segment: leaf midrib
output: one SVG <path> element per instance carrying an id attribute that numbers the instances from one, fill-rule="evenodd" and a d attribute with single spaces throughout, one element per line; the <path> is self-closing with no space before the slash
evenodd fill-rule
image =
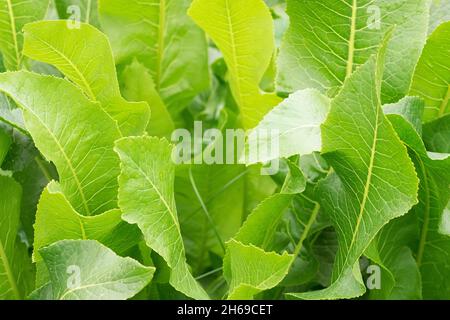
<path id="1" fill-rule="evenodd" d="M 8 11 L 10 19 L 10 26 L 13 40 L 16 58 L 16 66 L 18 70 L 20 67 L 20 61 L 21 59 L 18 44 L 17 31 L 15 25 L 16 24 L 14 12 L 12 6 L 11 0 L 6 0 L 7 5 L 8 7 Z"/>
<path id="2" fill-rule="evenodd" d="M 450 84 L 448 84 L 448 88 L 445 96 L 439 109 L 439 113 L 438 117 L 440 118 L 440 117 L 444 116 L 445 112 L 445 110 L 447 106 L 450 101 Z"/>

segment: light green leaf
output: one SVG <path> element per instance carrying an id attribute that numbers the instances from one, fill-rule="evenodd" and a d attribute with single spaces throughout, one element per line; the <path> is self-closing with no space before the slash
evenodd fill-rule
<path id="1" fill-rule="evenodd" d="M 143 233 L 148 246 L 162 256 L 171 269 L 170 284 L 179 291 L 190 297 L 198 299 L 207 299 L 207 295 L 191 274 L 186 263 L 185 251 L 181 235 L 177 214 L 174 196 L 175 165 L 171 158 L 173 148 L 165 139 L 161 140 L 157 138 L 143 137 L 137 138 L 125 138 L 117 141 L 115 149 L 121 160 L 122 173 L 119 178 L 119 205 L 123 212 L 123 219 L 131 224 L 137 224 Z"/>
<path id="2" fill-rule="evenodd" d="M 144 101 L 148 103 L 152 112 L 151 118 L 146 130 L 150 136 L 154 136 L 170 138 L 171 135 L 175 128 L 173 121 L 164 103 L 157 92 L 155 86 L 153 79 L 148 69 L 142 64 L 136 60 L 133 60 L 133 62 L 125 67 L 120 76 L 120 80 L 123 96 L 130 101 Z"/>
<path id="3" fill-rule="evenodd" d="M 35 224 L 34 261 L 38 262 L 42 260 L 39 254 L 40 249 L 61 240 L 96 240 L 108 247 L 112 250 L 119 254 L 123 254 L 127 250 L 138 243 L 141 238 L 141 233 L 137 227 L 129 225 L 122 220 L 120 210 L 114 209 L 97 216 L 89 217 L 79 215 L 73 208 L 61 192 L 58 183 L 52 181 L 43 192 L 39 201 Z"/>
<path id="4" fill-rule="evenodd" d="M 70 27 L 68 21 L 42 21 L 26 25 L 24 29 L 25 35 L 24 54 L 36 60 L 53 65 L 80 88 L 90 100 L 100 102 L 107 113 L 118 122 L 119 127 L 125 136 L 142 134 L 147 126 L 150 115 L 149 106 L 145 103 L 133 103 L 125 101 L 121 96 L 110 45 L 106 36 L 90 25 L 82 23 L 79 28 Z"/>
<path id="5" fill-rule="evenodd" d="M 54 163 L 58 171 L 62 190 L 76 211 L 84 215 L 95 215 L 117 207 L 117 177 L 119 173 L 119 160 L 113 150 L 114 141 L 121 137 L 116 124 L 100 107 L 98 103 L 91 102 L 74 86 L 66 80 L 23 72 L 0 74 L 0 90 L 12 97 L 23 109 L 26 126 L 38 148 L 46 159 Z"/>
<path id="6" fill-rule="evenodd" d="M 22 29 L 25 24 L 43 19 L 47 11 L 49 0 L 35 0 L 31 1 L 23 0 L 0 0 L 0 51 L 3 55 L 3 62 L 7 70 L 14 71 L 21 69 L 23 61 L 23 56 L 22 52 L 23 46 L 23 36 Z"/>
<path id="7" fill-rule="evenodd" d="M 320 125 L 325 121 L 329 108 L 330 102 L 328 98 L 312 88 L 296 92 L 269 112 L 253 131 L 249 135 L 246 148 L 248 152 L 248 163 L 254 163 L 259 162 L 264 163 L 278 158 L 289 157 L 293 155 L 304 155 L 321 150 L 321 138 Z M 267 150 L 267 152 L 261 152 L 261 150 Z"/>
<path id="8" fill-rule="evenodd" d="M 32 289 L 33 280 L 31 262 L 24 244 L 20 242 L 18 235 L 20 219 L 20 203 L 22 194 L 22 190 L 19 184 L 9 177 L 0 176 L 0 276 L 0 300 L 19 299 L 24 299 Z"/>
<path id="9" fill-rule="evenodd" d="M 230 289 L 228 299 L 235 300 L 239 300 L 252 299 L 254 295 L 262 291 L 270 289 L 276 286 L 286 275 L 291 264 L 293 256 L 286 253 L 280 255 L 272 252 L 268 253 L 259 248 L 252 245 L 245 245 L 234 240 L 227 243 L 228 253 L 224 260 L 224 275 L 230 285 Z"/>
<path id="10" fill-rule="evenodd" d="M 441 153 L 450 153 L 450 114 L 431 122 L 424 124 L 423 131 L 423 138 L 428 150 L 431 151 Z"/>
<path id="11" fill-rule="evenodd" d="M 324 210 L 330 217 L 338 235 L 339 247 L 334 268 L 331 286 L 324 290 L 294 294 L 298 298 L 329 299 L 350 298 L 362 295 L 366 291 L 360 276 L 358 261 L 378 231 L 392 219 L 404 215 L 417 202 L 418 180 L 412 163 L 405 148 L 389 122 L 383 114 L 381 107 L 381 84 L 383 75 L 384 57 L 389 36 L 387 36 L 379 53 L 356 71 L 346 82 L 343 89 L 333 101 L 328 119 L 322 127 L 323 147 L 323 155 L 336 172 L 320 183 L 321 204 Z"/>
<path id="12" fill-rule="evenodd" d="M 131 298 L 138 293 L 151 281 L 155 268 L 143 266 L 133 259 L 119 257 L 113 251 L 93 240 L 68 240 L 58 242 L 39 251 L 46 264 L 50 275 L 54 300 L 123 300 Z"/>
<path id="13" fill-rule="evenodd" d="M 291 92 L 308 88 L 315 88 L 332 97 L 336 95 L 346 79 L 361 65 L 367 61 L 372 54 L 376 53 L 386 31 L 396 25 L 392 40 L 389 44 L 386 57 L 386 70 L 382 87 L 382 102 L 395 102 L 404 96 L 409 89 L 412 74 L 425 41 L 428 27 L 428 0 L 344 0 L 340 1 L 330 0 L 315 1 L 309 0 L 288 0 L 288 12 L 291 24 L 285 36 L 278 61 L 279 68 L 278 85 L 280 91 Z"/>
<path id="14" fill-rule="evenodd" d="M 425 107 L 424 122 L 429 122 L 450 113 L 450 59 L 448 59 L 450 52 L 450 43 L 448 40 L 450 37 L 450 21 L 439 26 L 428 39 L 419 61 L 416 67 L 411 88 L 409 94 L 413 96 L 419 96 L 425 100 Z"/>
<path id="15" fill-rule="evenodd" d="M 275 94 L 262 93 L 259 86 L 264 74 L 268 68 L 275 49 L 273 23 L 270 12 L 262 0 L 194 0 L 188 13 L 202 29 L 204 29 L 221 51 L 228 67 L 230 86 L 235 100 L 240 108 L 243 124 L 246 129 L 254 128 L 269 110 L 281 101 Z"/>
<path id="16" fill-rule="evenodd" d="M 117 0 L 99 0 L 99 10 L 101 25 L 110 39 L 117 64 L 126 64 L 136 58 L 148 68 L 153 79 L 157 91 L 167 106 L 169 111 L 176 113 L 188 105 L 194 96 L 208 87 L 209 81 L 208 70 L 207 43 L 204 35 L 189 18 L 186 13 L 191 0 L 147 0 L 139 1 Z"/>
<path id="17" fill-rule="evenodd" d="M 56 9 L 58 14 L 61 19 L 68 19 L 76 21 L 80 21 L 91 24 L 97 27 L 99 26 L 97 4 L 97 0 L 55 0 Z M 74 9 L 77 7 L 79 9 Z"/>

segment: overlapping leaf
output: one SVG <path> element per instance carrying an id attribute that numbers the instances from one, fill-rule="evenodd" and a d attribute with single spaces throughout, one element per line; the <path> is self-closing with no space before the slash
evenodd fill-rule
<path id="1" fill-rule="evenodd" d="M 172 148 L 167 141 L 148 137 L 141 137 L 137 138 L 125 138 L 117 141 L 115 149 L 121 160 L 122 173 L 119 178 L 119 205 L 123 212 L 123 219 L 132 224 L 137 224 L 143 233 L 148 246 L 162 256 L 171 270 L 170 275 L 170 284 L 176 289 L 190 297 L 198 299 L 206 299 L 207 295 L 191 274 L 186 263 L 185 251 L 181 235 L 175 203 L 174 190 L 175 166 L 171 159 Z"/>
<path id="2" fill-rule="evenodd" d="M 186 13 L 190 0 L 147 0 L 139 1 L 117 0 L 99 0 L 99 10 L 101 25 L 110 38 L 117 64 L 129 63 L 135 57 L 148 68 L 153 79 L 157 91 L 171 112 L 177 112 L 187 106 L 194 96 L 208 87 L 207 52 L 207 43 L 204 35 L 189 18 Z"/>
<path id="3" fill-rule="evenodd" d="M 331 96 L 336 95 L 346 79 L 376 51 L 382 41 L 384 33 L 392 26 L 396 26 L 395 32 L 387 50 L 386 63 L 386 70 L 382 87 L 382 101 L 387 102 L 395 102 L 407 93 L 413 72 L 425 40 L 428 27 L 428 0 L 327 0 L 323 1 L 303 0 L 288 0 L 288 12 L 291 23 L 283 42 L 278 60 L 279 68 L 278 81 L 279 91 L 292 92 L 300 89 L 315 88 Z"/>
<path id="4" fill-rule="evenodd" d="M 64 240 L 56 243 L 39 251 L 45 262 L 50 274 L 52 299 L 57 300 L 123 300 L 131 298 L 141 291 L 151 280 L 155 269 L 143 266 L 133 259 L 120 257 L 108 248 L 93 240 Z M 47 286 L 46 291 L 51 289 Z"/>
<path id="5" fill-rule="evenodd" d="M 365 291 L 359 270 L 358 260 L 378 231 L 392 219 L 404 215 L 417 202 L 418 180 L 412 163 L 405 148 L 389 122 L 383 114 L 381 107 L 381 85 L 383 74 L 384 59 L 388 36 L 378 55 L 371 58 L 347 80 L 343 89 L 333 101 L 328 119 L 322 127 L 324 156 L 336 172 L 320 183 L 321 205 L 330 217 L 337 232 L 339 243 L 339 247 L 334 268 L 331 286 L 320 291 L 292 294 L 291 297 L 307 299 L 327 299 L 350 298 L 362 295 Z"/>
<path id="6" fill-rule="evenodd" d="M 90 101 L 75 87 L 65 80 L 24 72 L 0 74 L 0 90 L 12 97 L 18 105 L 22 106 L 26 126 L 36 145 L 47 160 L 52 161 L 56 166 L 59 176 L 62 190 L 76 211 L 84 215 L 95 215 L 116 207 L 117 203 L 117 177 L 119 173 L 119 159 L 113 150 L 114 142 L 120 137 L 120 133 L 115 122 L 101 108 L 99 104 Z"/>
<path id="7" fill-rule="evenodd" d="M 127 102 L 121 97 L 112 54 L 108 39 L 98 30 L 87 24 L 80 24 L 79 28 L 71 27 L 68 21 L 42 21 L 26 25 L 24 29 L 25 35 L 24 54 L 36 60 L 48 63 L 58 68 L 64 75 L 78 86 L 90 100 L 100 102 L 107 113 L 116 120 L 123 135 L 139 135 L 143 133 L 148 123 L 150 115 L 149 106 L 145 103 L 135 103 Z"/>

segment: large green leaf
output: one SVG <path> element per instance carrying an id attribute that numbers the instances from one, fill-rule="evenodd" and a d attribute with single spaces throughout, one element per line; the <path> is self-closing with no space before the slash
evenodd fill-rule
<path id="1" fill-rule="evenodd" d="M 4 300 L 9 299 L 24 299 L 31 290 L 33 285 L 31 262 L 24 244 L 20 242 L 18 235 L 20 220 L 20 203 L 22 194 L 22 190 L 19 184 L 9 177 L 0 176 L 0 188 L 1 192 L 0 197 L 0 299 Z"/>
<path id="2" fill-rule="evenodd" d="M 293 294 L 290 297 L 322 299 L 352 298 L 363 294 L 365 290 L 359 271 L 358 260 L 378 231 L 392 219 L 404 215 L 417 202 L 418 180 L 412 163 L 405 147 L 384 115 L 381 108 L 381 85 L 383 74 L 384 59 L 388 36 L 378 55 L 371 58 L 348 79 L 339 95 L 333 100 L 329 117 L 322 127 L 323 147 L 324 156 L 334 169 L 334 173 L 320 183 L 321 206 L 330 217 L 337 232 L 339 243 L 339 248 L 334 267 L 331 287 L 318 291 Z"/>
<path id="3" fill-rule="evenodd" d="M 3 62 L 7 70 L 13 71 L 21 69 L 23 62 L 23 56 L 22 52 L 23 44 L 23 34 L 22 29 L 25 24 L 35 21 L 43 19 L 47 11 L 49 0 L 35 0 L 31 1 L 21 0 L 0 0 L 0 51 L 3 55 Z"/>
<path id="4" fill-rule="evenodd" d="M 188 105 L 194 96 L 208 87 L 207 52 L 207 45 L 205 36 L 194 24 L 186 14 L 190 0 L 147 0 L 139 1 L 117 0 L 99 0 L 99 10 L 101 25 L 110 38 L 117 64 L 128 63 L 135 57 L 149 69 L 157 90 L 170 111 L 175 112 L 182 109 Z"/>
<path id="5" fill-rule="evenodd" d="M 446 22 L 438 27 L 430 36 L 426 44 L 415 70 L 412 86 L 409 95 L 418 96 L 424 99 L 426 104 L 424 118 L 424 122 L 429 122 L 450 113 L 450 59 L 448 58 L 450 54 L 450 43 L 448 40 L 450 37 L 450 22 Z"/>
<path id="6" fill-rule="evenodd" d="M 0 90 L 12 97 L 23 109 L 26 126 L 38 148 L 47 160 L 51 161 L 56 165 L 62 190 L 77 212 L 86 215 L 95 215 L 117 207 L 117 177 L 119 173 L 119 159 L 113 150 L 114 142 L 121 136 L 116 124 L 101 108 L 99 104 L 90 101 L 74 86 L 66 80 L 23 72 L 0 74 Z"/>
<path id="7" fill-rule="evenodd" d="M 327 0 L 319 1 L 309 0 L 288 0 L 288 13 L 291 19 L 290 27 L 286 34 L 282 45 L 278 62 L 279 66 L 278 83 L 279 91 L 292 92 L 300 89 L 315 88 L 331 96 L 335 96 L 346 80 L 358 67 L 366 62 L 372 54 L 376 53 L 386 31 L 396 24 L 395 32 L 387 50 L 386 63 L 386 70 L 382 87 L 382 100 L 386 102 L 395 102 L 405 95 L 409 88 L 413 71 L 425 42 L 428 25 L 428 0 Z"/>
<path id="8" fill-rule="evenodd" d="M 36 218 L 35 229 L 34 254 L 34 261 L 38 262 L 42 260 L 39 254 L 40 249 L 61 240 L 96 240 L 108 247 L 117 253 L 122 254 L 139 242 L 141 238 L 141 233 L 137 227 L 129 225 L 122 220 L 120 210 L 114 209 L 97 216 L 89 217 L 79 215 L 73 208 L 61 192 L 58 183 L 52 181 L 43 192 L 39 202 Z"/>
<path id="9" fill-rule="evenodd" d="M 65 240 L 41 249 L 40 253 L 44 260 L 50 274 L 53 299 L 58 300 L 123 300 L 131 298 L 138 293 L 151 281 L 155 268 L 143 266 L 133 259 L 120 257 L 108 248 L 93 240 Z"/>
<path id="10" fill-rule="evenodd" d="M 244 127 L 248 129 L 255 127 L 267 112 L 281 101 L 276 95 L 261 92 L 259 85 L 270 63 L 275 49 L 274 40 L 273 21 L 269 10 L 262 0 L 194 0 L 188 13 L 195 21 L 212 39 L 222 53 L 228 68 L 230 86 L 235 100 L 240 108 Z"/>
<path id="11" fill-rule="evenodd" d="M 129 223 L 138 225 L 143 233 L 148 246 L 162 256 L 171 270 L 170 279 L 170 284 L 176 289 L 190 297 L 198 299 L 206 299 L 207 295 L 191 274 L 186 262 L 185 251 L 179 225 L 174 196 L 175 165 L 171 158 L 172 152 L 172 146 L 164 139 L 145 137 L 125 138 L 117 141 L 115 149 L 121 160 L 122 171 L 119 180 L 119 205 L 123 212 L 123 219 Z"/>
<path id="12" fill-rule="evenodd" d="M 263 163 L 283 157 L 287 158 L 293 155 L 304 155 L 321 150 L 321 138 L 320 125 L 325 121 L 329 108 L 330 100 L 317 91 L 313 89 L 307 89 L 296 92 L 269 112 L 253 131 L 249 135 L 247 143 L 248 157 L 247 162 L 252 163 L 259 162 Z M 267 152 L 261 152 L 261 150 L 267 150 Z"/>
<path id="13" fill-rule="evenodd" d="M 111 49 L 107 37 L 95 28 L 87 24 L 80 24 L 80 28 L 69 28 L 67 21 L 42 21 L 26 25 L 24 29 L 25 35 L 24 54 L 32 58 L 55 66 L 68 78 L 78 86 L 90 100 L 100 102 L 107 113 L 118 122 L 119 127 L 124 135 L 139 135 L 143 133 L 148 123 L 150 115 L 149 106 L 145 103 L 134 103 L 125 101 L 121 96 Z"/>

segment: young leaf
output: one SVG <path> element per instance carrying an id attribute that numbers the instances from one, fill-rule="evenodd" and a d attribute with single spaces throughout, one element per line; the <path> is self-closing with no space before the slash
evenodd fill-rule
<path id="1" fill-rule="evenodd" d="M 255 127 L 268 111 L 281 101 L 275 94 L 261 93 L 259 86 L 264 74 L 269 66 L 275 48 L 274 41 L 273 21 L 269 10 L 262 0 L 194 0 L 189 10 L 189 14 L 202 29 L 210 36 L 222 53 L 228 68 L 231 89 L 235 100 L 240 108 L 244 127 L 248 129 Z"/>
<path id="2" fill-rule="evenodd" d="M 0 300 L 20 299 L 24 299 L 30 291 L 33 281 L 31 262 L 24 244 L 18 239 L 18 235 L 20 219 L 20 203 L 22 194 L 22 190 L 19 184 L 15 182 L 12 178 L 6 177 L 0 175 L 0 188 L 1 192 L 0 197 Z"/>
<path id="3" fill-rule="evenodd" d="M 65 240 L 41 249 L 40 253 L 44 260 L 50 274 L 52 291 L 54 300 L 123 300 L 131 298 L 138 293 L 151 281 L 155 268 L 143 266 L 133 259 L 120 257 L 106 247 L 95 241 L 89 240 Z"/>
<path id="4" fill-rule="evenodd" d="M 0 90 L 12 97 L 23 110 L 26 126 L 38 148 L 46 159 L 54 163 L 58 171 L 62 190 L 76 211 L 84 215 L 95 215 L 117 207 L 117 177 L 119 173 L 119 160 L 113 150 L 114 141 L 121 137 L 116 124 L 100 107 L 98 103 L 91 102 L 74 86 L 66 80 L 23 72 L 0 74 Z"/>
<path id="5" fill-rule="evenodd" d="M 208 70 L 207 43 L 204 35 L 189 18 L 186 13 L 190 0 L 147 0 L 139 1 L 117 0 L 99 0 L 99 10 L 101 25 L 110 39 L 117 64 L 130 63 L 135 57 L 149 69 L 157 91 L 171 112 L 178 112 L 188 105 L 194 96 L 208 87 Z"/>
<path id="6" fill-rule="evenodd" d="M 190 297 L 198 299 L 207 299 L 207 295 L 191 274 L 186 262 L 185 251 L 182 239 L 175 205 L 174 192 L 175 165 L 171 158 L 172 152 L 172 147 L 165 139 L 161 140 L 157 138 L 143 137 L 135 138 L 125 138 L 117 141 L 115 149 L 121 160 L 122 171 L 119 180 L 119 205 L 123 212 L 123 219 L 131 224 L 137 224 L 143 233 L 148 246 L 162 256 L 171 270 L 170 283 L 174 288 Z"/>
<path id="7" fill-rule="evenodd" d="M 280 91 L 289 92 L 309 88 L 315 88 L 331 96 L 336 95 L 346 79 L 361 65 L 367 61 L 372 54 L 376 53 L 386 31 L 396 24 L 395 32 L 387 50 L 386 69 L 382 86 L 382 101 L 387 102 L 396 102 L 407 93 L 411 82 L 411 77 L 425 41 L 428 27 L 428 0 L 346 0 L 342 1 L 328 0 L 323 1 L 301 0 L 288 0 L 288 12 L 291 24 L 285 36 L 278 61 L 279 68 L 278 85 Z"/>
<path id="8" fill-rule="evenodd" d="M 248 151 L 248 164 L 259 162 L 264 163 L 279 158 L 287 158 L 294 155 L 304 155 L 321 150 L 321 140 L 320 125 L 325 121 L 329 108 L 330 100 L 314 89 L 306 89 L 295 93 L 281 103 L 268 113 L 253 131 L 249 135 L 246 147 Z M 279 144 L 279 150 L 273 150 L 277 153 L 268 152 L 267 154 L 258 152 L 258 150 L 271 150 L 269 146 L 274 146 Z"/>
<path id="9" fill-rule="evenodd" d="M 35 21 L 43 19 L 47 11 L 49 0 L 35 0 L 31 1 L 21 0 L 0 0 L 0 51 L 3 55 L 3 63 L 7 70 L 14 71 L 21 69 L 23 61 L 23 56 L 22 52 L 23 44 L 23 36 L 22 29 L 25 24 Z"/>
<path id="10" fill-rule="evenodd" d="M 170 138 L 175 128 L 173 121 L 164 103 L 158 93 L 157 93 L 153 79 L 148 69 L 142 64 L 136 60 L 133 60 L 133 62 L 125 67 L 120 76 L 120 81 L 124 97 L 130 101 L 144 101 L 148 103 L 152 112 L 151 118 L 146 130 L 150 136 L 154 136 Z"/>
<path id="11" fill-rule="evenodd" d="M 107 37 L 95 28 L 87 24 L 80 24 L 79 28 L 69 27 L 68 21 L 40 21 L 25 26 L 24 54 L 36 60 L 53 65 L 59 69 L 64 75 L 78 86 L 90 100 L 100 102 L 107 113 L 118 122 L 119 127 L 125 136 L 142 134 L 147 126 L 150 115 L 149 106 L 145 103 L 135 103 L 127 102 L 121 97 L 112 54 Z"/>
<path id="12" fill-rule="evenodd" d="M 391 125 L 381 111 L 381 84 L 383 75 L 384 57 L 389 36 L 387 36 L 377 56 L 373 56 L 348 79 L 339 95 L 333 100 L 328 118 L 322 127 L 323 147 L 324 156 L 336 172 L 320 183 L 321 205 L 330 217 L 337 232 L 339 241 L 339 247 L 334 268 L 331 286 L 324 290 L 290 295 L 291 297 L 321 299 L 352 298 L 363 294 L 365 290 L 359 271 L 358 260 L 380 229 L 392 219 L 404 215 L 417 202 L 418 180 L 412 163 L 408 156 L 407 152 Z"/>
<path id="13" fill-rule="evenodd" d="M 450 43 L 448 40 L 450 37 L 450 21 L 439 26 L 428 39 L 419 61 L 416 67 L 411 88 L 409 94 L 413 96 L 418 96 L 424 99 L 426 104 L 424 118 L 424 122 L 429 122 L 450 113 L 450 63 L 448 58 L 450 54 Z"/>
<path id="14" fill-rule="evenodd" d="M 141 232 L 134 226 L 129 225 L 121 219 L 121 212 L 117 209 L 111 210 L 100 215 L 89 217 L 79 215 L 73 208 L 61 192 L 58 183 L 52 181 L 43 192 L 39 202 L 36 216 L 34 248 L 34 261 L 38 262 L 42 260 L 39 254 L 40 249 L 61 240 L 96 240 L 108 247 L 117 253 L 122 254 L 135 245 L 141 240 Z"/>
<path id="15" fill-rule="evenodd" d="M 224 260 L 224 275 L 230 286 L 230 291 L 227 299 L 240 300 L 252 299 L 254 295 L 262 291 L 270 289 L 276 286 L 286 276 L 293 257 L 286 253 L 280 255 L 272 252 L 268 253 L 259 248 L 252 245 L 245 245 L 232 239 L 227 245 L 228 253 Z"/>

